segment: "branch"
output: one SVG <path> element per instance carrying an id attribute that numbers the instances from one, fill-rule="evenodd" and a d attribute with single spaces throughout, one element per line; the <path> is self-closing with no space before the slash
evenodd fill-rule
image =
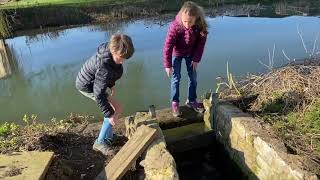
<path id="1" fill-rule="evenodd" d="M 319 33 L 318 33 L 314 42 L 313 50 L 311 55 L 313 56 L 315 52 L 316 48 L 317 41 L 319 37 Z"/>
<path id="2" fill-rule="evenodd" d="M 300 31 L 299 26 L 300 25 L 297 25 L 297 29 L 298 35 L 299 35 L 301 40 L 306 53 L 308 54 L 308 51 L 306 47 L 305 42 Z"/>

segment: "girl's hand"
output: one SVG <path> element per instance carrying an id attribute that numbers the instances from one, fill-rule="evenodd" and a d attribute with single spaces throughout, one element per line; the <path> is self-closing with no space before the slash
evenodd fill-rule
<path id="1" fill-rule="evenodd" d="M 115 96 L 115 87 L 114 85 L 111 89 L 111 96 Z"/>
<path id="2" fill-rule="evenodd" d="M 168 77 L 170 77 L 172 73 L 172 68 L 165 68 L 166 73 Z"/>
<path id="3" fill-rule="evenodd" d="M 192 61 L 192 66 L 194 71 L 195 71 L 199 63 L 197 62 Z"/>

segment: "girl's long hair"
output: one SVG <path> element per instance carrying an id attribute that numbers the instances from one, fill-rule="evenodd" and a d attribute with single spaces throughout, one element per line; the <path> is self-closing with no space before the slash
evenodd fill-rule
<path id="1" fill-rule="evenodd" d="M 193 16 L 196 17 L 196 23 L 195 21 L 196 27 L 197 25 L 201 32 L 207 33 L 208 31 L 208 25 L 205 19 L 205 14 L 203 8 L 195 3 L 191 1 L 186 1 L 181 8 L 178 14 L 179 17 L 181 17 L 183 12 L 184 13 L 185 13 L 189 15 L 189 16 Z"/>

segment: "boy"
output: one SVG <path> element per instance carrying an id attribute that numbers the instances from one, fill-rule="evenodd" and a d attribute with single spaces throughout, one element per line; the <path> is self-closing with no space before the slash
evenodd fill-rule
<path id="1" fill-rule="evenodd" d="M 110 155 L 113 153 L 110 147 L 113 139 L 112 127 L 118 119 L 122 111 L 121 105 L 114 99 L 112 97 L 115 93 L 115 81 L 121 78 L 123 71 L 122 64 L 134 54 L 134 47 L 131 39 L 129 36 L 122 34 L 115 34 L 110 38 L 110 42 L 100 45 L 95 55 L 88 59 L 82 67 L 76 79 L 76 88 L 85 96 L 96 101 L 104 116 L 104 120 L 98 137 L 94 143 L 93 149 L 100 152 L 105 155 Z M 111 90 L 111 94 L 106 93 L 109 87 Z"/>

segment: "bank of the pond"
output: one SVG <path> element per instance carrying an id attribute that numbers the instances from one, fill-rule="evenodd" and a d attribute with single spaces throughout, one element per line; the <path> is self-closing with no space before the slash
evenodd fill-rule
<path id="1" fill-rule="evenodd" d="M 152 0 L 136 0 L 132 1 L 124 0 L 119 1 L 111 0 L 104 1 L 100 0 L 79 1 L 71 0 L 60 0 L 52 1 L 44 0 L 40 1 L 28 0 L 22 0 L 18 1 L 13 1 L 0 6 L 0 23 L 2 28 L 0 28 L 0 37 L 8 37 L 13 36 L 16 31 L 21 30 L 41 28 L 94 23 L 103 23 L 122 19 L 120 20 L 142 17 L 158 16 L 166 13 L 178 11 L 184 1 Z M 212 15 L 223 15 L 224 13 L 219 12 L 219 8 L 230 13 L 225 15 L 238 16 L 256 16 L 254 12 L 267 11 L 276 11 L 275 16 L 287 16 L 291 14 L 301 14 L 314 15 L 319 9 L 311 7 L 319 7 L 319 2 L 315 1 L 305 2 L 301 2 L 297 0 L 286 2 L 277 2 L 273 4 L 275 2 L 268 0 L 261 1 L 255 0 L 237 0 L 215 1 L 194 0 L 199 4 L 209 10 Z M 239 5 L 239 7 L 232 7 L 225 9 L 221 8 L 221 5 Z M 254 8 L 249 5 L 248 4 L 254 5 Z M 269 6 L 267 8 L 263 4 Z"/>
<path id="2" fill-rule="evenodd" d="M 295 62 L 286 66 L 273 70 L 268 73 L 260 75 L 252 75 L 239 82 L 231 89 L 225 89 L 220 93 L 220 97 L 225 100 L 232 102 L 243 110 L 252 114 L 262 120 L 262 123 L 270 124 L 286 146 L 288 153 L 301 155 L 315 163 L 320 165 L 320 81 L 320 57 L 315 57 L 300 62 L 300 63 Z M 311 170 L 318 175 L 320 174 L 318 167 Z"/>
<path id="3" fill-rule="evenodd" d="M 0 154 L 8 154 L 15 151 L 54 151 L 54 159 L 50 166 L 45 179 L 94 179 L 108 162 L 114 157 L 112 156 L 106 157 L 92 150 L 93 143 L 100 129 L 101 123 L 91 123 L 97 120 L 92 117 L 76 115 L 71 115 L 63 120 L 56 120 L 54 119 L 49 123 L 44 124 L 36 121 L 36 115 L 26 116 L 23 118 L 26 124 L 27 125 L 19 125 L 11 123 L 2 124 L 0 127 Z M 114 148 L 116 152 L 124 145 L 127 140 L 124 136 L 119 141 L 115 143 Z M 123 135 L 125 130 L 123 123 L 119 123 L 115 128 L 115 132 L 118 134 Z M 132 172 L 128 171 L 127 176 L 132 176 Z"/>
<path id="4" fill-rule="evenodd" d="M 32 7 L 47 6 L 51 6 L 66 5 L 75 7 L 91 5 L 131 5 L 134 3 L 143 3 L 145 4 L 157 2 L 164 3 L 169 3 L 180 4 L 184 2 L 180 0 L 178 1 L 158 0 L 117 0 L 64 0 L 53 0 L 55 1 L 49 0 L 21 0 L 17 1 L 3 2 L 1 6 L 0 4 L 0 9 L 12 9 L 25 8 Z M 245 3 L 250 2 L 257 3 L 261 3 L 274 2 L 271 0 L 227 0 L 222 1 L 216 0 L 214 0 L 210 3 L 216 3 L 214 4 L 223 3 Z M 196 2 L 202 5 L 204 5 L 211 2 L 201 0 L 194 0 L 194 2 Z"/>

